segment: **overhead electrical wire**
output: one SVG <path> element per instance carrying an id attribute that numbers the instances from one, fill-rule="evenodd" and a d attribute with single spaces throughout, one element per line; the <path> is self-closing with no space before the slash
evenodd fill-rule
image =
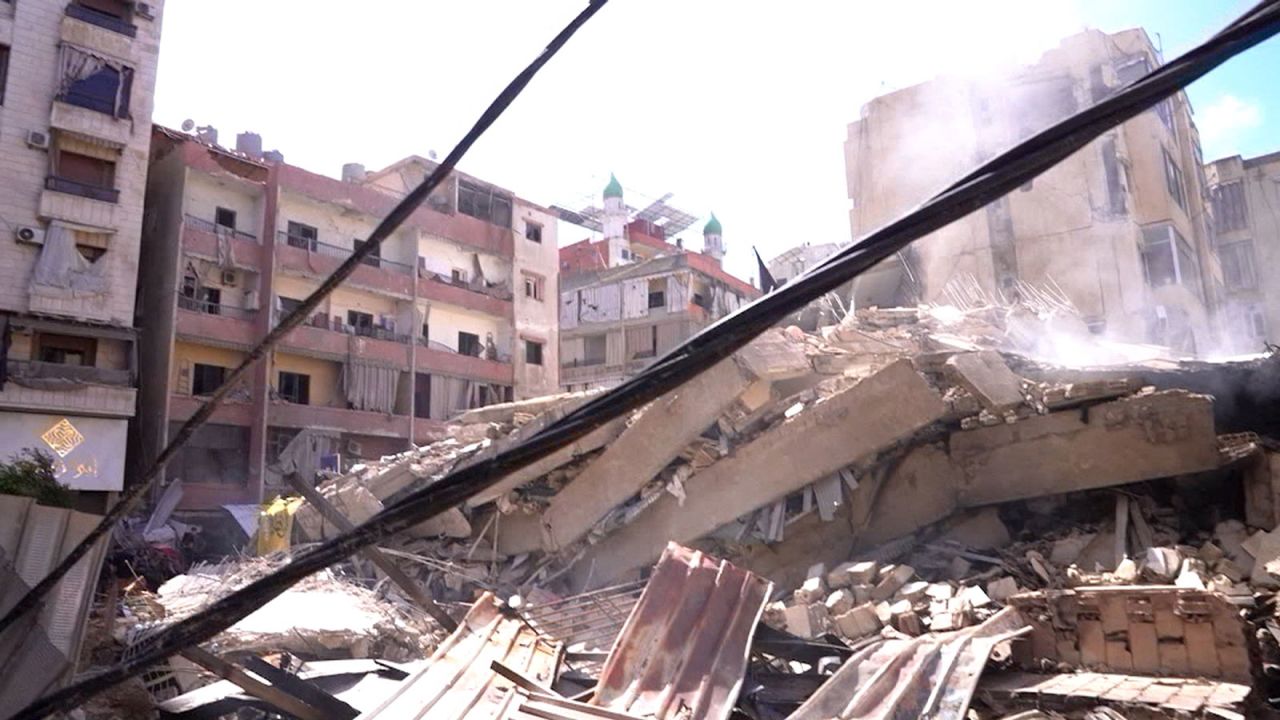
<path id="1" fill-rule="evenodd" d="M 585 435 L 594 428 L 668 392 L 739 349 L 759 333 L 916 240 L 980 208 L 1028 182 L 1113 127 L 1132 118 L 1242 52 L 1280 32 L 1280 0 L 1265 0 L 1202 44 L 1104 100 L 1040 132 L 985 163 L 914 210 L 837 253 L 796 280 L 710 326 L 619 387 L 592 400 L 519 445 L 482 462 L 460 469 L 396 502 L 351 531 L 300 554 L 287 565 L 148 639 L 146 649 L 129 660 L 89 676 L 26 707 L 15 717 L 34 718 L 73 708 L 96 692 L 135 675 L 151 665 L 216 635 L 305 577 L 366 547 L 454 506 L 499 481 L 504 476 Z M 554 41 L 534 65 L 518 76 L 486 113 L 500 112 L 558 45 Z M 482 119 L 445 161 L 455 160 L 494 118 Z M 556 38 L 560 46 L 604 1 L 595 2 Z M 306 303 L 341 281 L 340 273 L 364 257 L 357 252 Z M 378 227 L 394 229 L 412 210 L 399 214 L 403 203 Z M 425 199 L 428 184 L 442 180 L 435 173 L 409 196 Z"/>

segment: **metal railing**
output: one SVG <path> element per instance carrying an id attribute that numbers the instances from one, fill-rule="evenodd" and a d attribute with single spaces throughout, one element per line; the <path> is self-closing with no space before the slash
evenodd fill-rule
<path id="1" fill-rule="evenodd" d="M 224 316 L 239 319 L 252 319 L 258 311 L 254 309 L 238 307 L 205 301 L 200 299 L 179 293 L 178 298 L 178 306 L 182 309 L 210 315 Z"/>
<path id="2" fill-rule="evenodd" d="M 377 326 L 352 325 L 344 322 L 340 319 L 334 320 L 324 313 L 316 313 L 304 325 L 314 328 L 371 338 L 403 344 L 409 344 L 409 336 L 397 333 L 393 329 Z"/>
<path id="3" fill-rule="evenodd" d="M 192 215 L 185 215 L 184 222 L 189 226 L 199 230 L 213 234 L 224 234 L 256 242 L 258 238 L 253 234 L 224 226 L 215 223 Z"/>
<path id="4" fill-rule="evenodd" d="M 277 239 L 279 243 L 319 254 L 344 260 L 353 254 L 354 250 L 350 248 L 338 246 L 322 242 L 316 239 L 298 235 L 292 235 L 285 231 L 277 231 Z M 402 275 L 414 275 L 414 265 L 399 262 L 376 256 L 372 256 L 364 259 L 363 264 L 387 270 Z"/>
<path id="5" fill-rule="evenodd" d="M 81 383 L 129 387 L 133 386 L 133 376 L 130 371 L 124 370 L 26 360 L 11 360 L 7 361 L 8 373 L 13 378 L 19 378 L 45 380 L 62 380 Z"/>
<path id="6" fill-rule="evenodd" d="M 137 27 L 122 18 L 73 2 L 68 4 L 65 11 L 67 16 L 125 35 L 132 38 L 136 37 Z"/>
<path id="7" fill-rule="evenodd" d="M 112 188 L 105 188 L 55 176 L 47 176 L 45 186 L 47 190 L 75 195 L 109 203 L 118 203 L 119 190 Z"/>

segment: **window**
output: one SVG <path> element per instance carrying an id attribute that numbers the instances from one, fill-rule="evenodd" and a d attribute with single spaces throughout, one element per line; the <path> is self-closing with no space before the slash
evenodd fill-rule
<path id="1" fill-rule="evenodd" d="M 460 269 L 454 267 L 451 271 L 451 280 L 455 283 L 460 283 L 464 284 L 467 283 L 467 271 Z"/>
<path id="2" fill-rule="evenodd" d="M 53 175 L 46 181 L 46 187 L 51 190 L 113 203 L 118 200 L 118 191 L 114 188 L 115 174 L 115 163 L 107 160 L 59 149 L 55 153 L 53 159 Z"/>
<path id="3" fill-rule="evenodd" d="M 465 181 L 459 181 L 458 190 L 458 210 L 464 214 L 507 228 L 512 228 L 512 199 L 508 196 Z"/>
<path id="4" fill-rule="evenodd" d="M 221 297 L 221 291 L 219 288 L 207 287 L 202 287 L 197 290 L 196 295 L 201 311 L 209 314 L 216 315 L 220 315 Z"/>
<path id="5" fill-rule="evenodd" d="M 35 339 L 35 356 L 40 362 L 91 367 L 96 364 L 96 339 L 83 337 L 49 333 L 38 333 Z"/>
<path id="6" fill-rule="evenodd" d="M 525 340 L 525 360 L 527 364 L 542 366 L 543 362 L 543 343 L 530 340 Z"/>
<path id="7" fill-rule="evenodd" d="M 100 57 L 70 45 L 62 45 L 62 77 L 57 99 L 60 101 L 120 118 L 128 117 L 133 75 L 133 69 L 117 62 Z"/>
<path id="8" fill-rule="evenodd" d="M 136 36 L 137 29 L 132 23 L 131 3 L 120 0 L 79 0 L 68 5 L 66 9 L 67 15 L 112 31 L 132 37 Z"/>
<path id="9" fill-rule="evenodd" d="M 648 309 L 660 309 L 665 308 L 666 304 L 665 296 L 666 282 L 666 278 L 651 279 L 648 283 Z"/>
<path id="10" fill-rule="evenodd" d="M 314 252 L 317 248 L 318 236 L 318 231 L 315 227 L 301 223 L 289 221 L 287 225 L 287 244 L 290 246 L 309 250 Z"/>
<path id="11" fill-rule="evenodd" d="M 4 105 L 5 92 L 7 81 L 7 77 L 10 49 L 8 46 L 0 45 L 0 106 Z"/>
<path id="12" fill-rule="evenodd" d="M 423 322 L 421 330 L 421 337 L 424 342 L 430 342 L 429 324 Z"/>
<path id="13" fill-rule="evenodd" d="M 544 300 L 545 281 L 542 277 L 532 274 L 524 273 L 524 282 L 525 296 L 531 298 L 540 302 Z"/>
<path id="14" fill-rule="evenodd" d="M 278 303 L 282 318 L 283 317 L 291 313 L 302 304 L 302 300 L 282 296 L 278 296 Z"/>
<path id="15" fill-rule="evenodd" d="M 1167 187 L 1169 193 L 1176 203 L 1185 210 L 1187 205 L 1183 175 L 1173 158 L 1167 150 L 1162 149 Z"/>
<path id="16" fill-rule="evenodd" d="M 1225 285 L 1232 290 L 1256 288 L 1257 287 L 1253 245 L 1252 239 L 1219 245 L 1218 252 L 1224 276 Z"/>
<path id="17" fill-rule="evenodd" d="M 282 399 L 295 404 L 309 405 L 309 385 L 310 379 L 309 375 L 284 371 L 279 371 L 278 376 L 278 394 Z"/>
<path id="18" fill-rule="evenodd" d="M 1182 236 L 1170 225 L 1162 225 L 1143 229 L 1143 240 L 1141 251 L 1146 282 L 1150 287 L 1159 287 L 1171 284 L 1180 284 L 1200 296 L 1201 290 L 1198 265 L 1194 251 Z"/>
<path id="19" fill-rule="evenodd" d="M 1125 196 L 1127 191 L 1117 152 L 1115 137 L 1106 137 L 1101 144 L 1101 150 L 1108 197 L 1108 211 L 1113 214 L 1123 214 L 1126 210 Z"/>
<path id="20" fill-rule="evenodd" d="M 217 207 L 215 211 L 215 226 L 228 229 L 234 231 L 236 227 L 237 212 L 221 207 Z"/>
<path id="21" fill-rule="evenodd" d="M 381 247 L 380 245 L 372 250 L 369 256 L 365 257 L 362 261 L 363 264 L 369 265 L 375 267 L 380 267 L 380 257 Z M 354 251 L 359 251 L 367 242 L 356 238 L 353 242 Z"/>
<path id="22" fill-rule="evenodd" d="M 1212 204 L 1215 226 L 1218 232 L 1228 232 L 1248 228 L 1247 208 L 1243 182 L 1238 180 L 1220 185 L 1213 190 L 1212 199 Z"/>
<path id="23" fill-rule="evenodd" d="M 214 392 L 224 383 L 227 369 L 219 366 L 197 363 L 193 366 L 192 385 L 192 394 L 198 396 L 210 395 Z"/>
<path id="24" fill-rule="evenodd" d="M 352 310 L 347 311 L 347 324 L 351 326 L 356 334 L 370 336 L 373 334 L 373 314 Z"/>
<path id="25" fill-rule="evenodd" d="M 606 351 L 607 345 L 606 335 L 602 334 L 592 335 L 583 337 L 584 345 L 584 365 L 599 365 L 605 363 L 607 355 Z"/>
<path id="26" fill-rule="evenodd" d="M 1258 304 L 1249 304 L 1244 307 L 1244 326 L 1245 330 L 1252 338 L 1259 339 L 1265 338 L 1267 334 L 1265 316 L 1262 307 Z"/>
<path id="27" fill-rule="evenodd" d="M 459 331 L 458 334 L 458 352 L 461 354 L 478 357 L 482 354 L 482 347 L 479 336 L 475 334 Z"/>
<path id="28" fill-rule="evenodd" d="M 525 227 L 525 238 L 536 243 L 542 243 L 542 225 L 539 224 L 526 222 Z"/>

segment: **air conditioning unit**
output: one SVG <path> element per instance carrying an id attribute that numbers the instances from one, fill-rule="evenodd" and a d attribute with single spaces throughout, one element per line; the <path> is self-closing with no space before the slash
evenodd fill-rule
<path id="1" fill-rule="evenodd" d="M 356 456 L 362 456 L 362 446 L 360 442 L 353 440 L 348 440 L 346 444 L 347 452 Z"/>
<path id="2" fill-rule="evenodd" d="M 19 242 L 35 244 L 43 244 L 45 231 L 40 228 L 32 226 L 18 226 L 15 231 L 15 239 Z"/>
<path id="3" fill-rule="evenodd" d="M 134 5 L 134 10 L 135 14 L 142 18 L 150 20 L 154 19 L 154 14 L 151 6 L 149 3 L 141 2 L 136 2 Z"/>
<path id="4" fill-rule="evenodd" d="M 48 150 L 50 146 L 50 138 L 48 132 L 32 131 L 28 131 L 26 141 L 28 146 L 37 149 Z"/>
<path id="5" fill-rule="evenodd" d="M 235 271 L 229 270 L 223 270 L 221 273 L 221 282 L 224 287 L 235 287 L 237 282 L 237 275 Z"/>

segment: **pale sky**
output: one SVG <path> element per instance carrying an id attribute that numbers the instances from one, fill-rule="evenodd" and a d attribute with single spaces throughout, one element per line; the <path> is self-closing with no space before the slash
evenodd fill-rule
<path id="1" fill-rule="evenodd" d="M 982 72 L 1014 62 L 1027 62 L 1086 25 L 1112 31 L 1139 24 L 1162 36 L 1167 56 L 1204 37 L 1246 6 L 1245 2 L 1203 3 L 1193 0 L 1142 0 L 1117 9 L 1099 0 L 1054 3 L 996 0 L 981 2 L 745 2 L 741 0 L 612 0 L 549 65 L 465 159 L 460 168 L 540 204 L 579 207 L 596 202 L 610 172 L 617 174 L 633 207 L 671 191 L 670 203 L 703 219 L 682 234 L 691 248 L 701 248 L 701 225 L 713 209 L 724 224 L 728 269 L 745 279 L 756 276 L 752 245 L 767 259 L 797 244 L 846 241 L 849 234 L 842 142 L 861 105 L 876 95 L 950 72 Z M 446 153 L 498 91 L 581 8 L 586 0 L 168 0 L 165 10 L 155 121 L 176 128 L 185 118 L 217 127 L 223 145 L 233 145 L 237 131 L 255 130 L 290 163 L 337 177 L 344 162 L 362 162 L 372 171 L 409 154 Z M 1280 149 L 1270 116 L 1280 112 L 1274 91 L 1241 66 L 1234 83 L 1191 92 L 1205 140 L 1205 156 Z M 561 246 L 588 237 L 589 231 L 561 222 Z M 1264 57 L 1277 56 L 1274 39 Z"/>

